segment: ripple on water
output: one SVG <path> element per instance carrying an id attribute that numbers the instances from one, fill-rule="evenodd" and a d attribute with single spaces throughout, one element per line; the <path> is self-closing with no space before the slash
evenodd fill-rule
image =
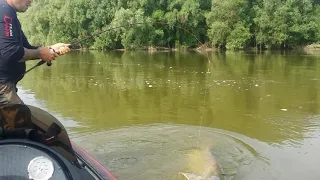
<path id="1" fill-rule="evenodd" d="M 120 179 L 177 179 L 179 172 L 185 172 L 200 175 L 217 174 L 217 167 L 221 167 L 221 171 L 228 176 L 232 177 L 238 174 L 238 170 L 244 166 L 251 166 L 259 157 L 258 153 L 248 145 L 240 140 L 211 128 L 195 127 L 196 126 L 158 125 L 148 126 L 138 126 L 106 131 L 89 134 L 74 139 L 72 140 L 81 146 L 98 159 Z"/>

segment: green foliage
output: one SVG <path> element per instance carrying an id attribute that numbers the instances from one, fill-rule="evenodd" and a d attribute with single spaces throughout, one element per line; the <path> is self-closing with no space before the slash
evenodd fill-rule
<path id="1" fill-rule="evenodd" d="M 251 35 L 248 28 L 243 25 L 239 23 L 234 26 L 234 30 L 230 33 L 230 36 L 228 36 L 227 41 L 227 49 L 244 49 L 248 43 L 249 40 Z"/>
<path id="2" fill-rule="evenodd" d="M 254 20 L 257 27 L 255 35 L 257 39 L 257 43 L 265 45 L 269 47 L 276 46 L 284 47 L 285 48 L 289 46 L 301 45 L 316 41 L 317 27 L 315 15 L 315 8 L 311 0 L 289 0 L 285 1 L 271 0 L 264 0 L 261 4 L 254 7 L 257 14 L 256 18 Z"/>
<path id="3" fill-rule="evenodd" d="M 320 41 L 320 18 L 315 18 L 316 28 L 316 38 L 315 38 L 317 41 L 318 44 Z M 315 17 L 320 17 L 320 5 L 316 5 L 315 8 Z"/>
<path id="4" fill-rule="evenodd" d="M 239 38 L 233 36 L 236 32 L 231 34 L 235 29 L 237 24 L 246 19 L 244 10 L 247 8 L 248 2 L 247 0 L 236 0 L 230 1 L 220 0 L 216 0 L 212 2 L 212 8 L 210 12 L 207 17 L 207 23 L 210 27 L 208 34 L 209 38 L 213 44 L 219 47 L 236 47 L 235 44 L 228 45 L 228 43 L 235 43 Z M 233 35 L 232 37 L 238 39 L 231 40 L 229 36 Z M 247 42 L 247 38 L 242 41 Z M 246 36 L 242 36 L 243 39 Z M 239 46 L 244 46 L 243 44 Z M 235 30 L 238 31 L 240 30 Z"/>
<path id="5" fill-rule="evenodd" d="M 306 0 L 227 0 L 174 0 L 170 1 L 164 0 L 76 0 L 72 1 L 56 0 L 35 0 L 28 11 L 18 15 L 24 31 L 31 43 L 37 45 L 47 45 L 58 42 L 72 43 L 96 33 L 102 32 L 112 28 L 114 29 L 96 36 L 83 42 L 76 47 L 82 48 L 107 49 L 123 48 L 128 49 L 146 48 L 150 46 L 158 46 L 171 48 L 178 47 L 196 47 L 204 43 L 210 44 L 214 47 L 232 49 L 242 49 L 250 47 L 269 48 L 287 48 L 319 42 L 320 36 L 320 8 L 318 1 Z"/>

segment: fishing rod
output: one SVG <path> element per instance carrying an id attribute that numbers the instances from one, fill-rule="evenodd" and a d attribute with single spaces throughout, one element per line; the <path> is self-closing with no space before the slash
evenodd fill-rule
<path id="1" fill-rule="evenodd" d="M 130 23 L 126 25 L 118 26 L 107 29 L 96 33 L 92 34 L 89 36 L 85 38 L 70 44 L 70 45 L 67 46 L 70 47 L 74 45 L 78 44 L 91 38 L 97 35 L 100 35 L 106 32 L 117 29 L 134 25 L 143 24 L 147 23 L 145 22 L 136 22 L 134 23 Z M 35 65 L 29 69 L 24 73 L 24 75 L 37 67 L 43 65 L 47 61 L 42 60 Z M 192 35 L 200 44 L 204 45 L 194 34 L 184 28 L 180 26 L 174 25 L 174 26 L 183 30 Z M 151 23 L 160 24 L 164 24 L 168 25 L 168 23 L 156 21 L 152 22 L 151 20 Z M 52 64 L 51 62 L 47 62 L 47 64 L 49 66 L 53 65 Z"/>

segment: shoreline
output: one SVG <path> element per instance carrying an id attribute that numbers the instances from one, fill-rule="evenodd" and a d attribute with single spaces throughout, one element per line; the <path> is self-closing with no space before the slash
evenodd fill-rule
<path id="1" fill-rule="evenodd" d="M 130 49 L 121 48 L 115 49 L 108 49 L 88 48 L 72 48 L 72 50 L 85 51 L 119 51 L 123 52 L 128 51 L 146 51 L 151 53 L 156 52 L 177 52 L 179 51 L 184 52 L 189 51 L 204 52 L 202 51 L 209 52 L 218 52 L 235 51 L 233 52 L 240 51 L 255 51 L 259 52 L 270 51 L 292 51 L 296 50 L 309 51 L 316 51 L 320 50 L 320 44 L 309 44 L 311 45 L 301 46 L 297 46 L 293 48 L 289 49 L 263 49 L 261 50 L 254 47 L 246 48 L 247 49 L 231 50 L 227 49 L 227 50 L 203 46 L 203 45 L 198 47 L 192 48 L 186 48 L 182 47 L 178 48 L 158 47 L 151 46 L 142 48 Z"/>
<path id="2" fill-rule="evenodd" d="M 140 51 L 157 52 L 167 52 L 184 51 L 201 51 L 205 50 L 206 51 L 218 51 L 218 49 L 216 48 L 212 48 L 206 47 L 205 49 L 201 46 L 202 47 L 192 48 L 177 48 L 159 47 L 155 47 L 151 46 L 146 48 L 126 49 L 125 48 L 113 49 L 106 49 L 88 48 L 72 48 L 72 50 L 87 51 L 92 51 L 90 50 L 97 51 Z"/>
<path id="3" fill-rule="evenodd" d="M 304 47 L 303 48 L 303 49 L 308 50 L 320 50 L 320 44 L 315 43 L 313 44 L 308 45 Z"/>

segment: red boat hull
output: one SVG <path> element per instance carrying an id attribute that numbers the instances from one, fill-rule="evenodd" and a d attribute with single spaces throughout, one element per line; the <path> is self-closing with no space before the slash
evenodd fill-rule
<path id="1" fill-rule="evenodd" d="M 83 149 L 77 145 L 73 142 L 71 140 L 72 147 L 74 151 L 81 159 L 85 161 L 86 165 L 90 166 L 101 179 L 102 177 L 102 180 L 116 180 L 116 179 L 109 170 L 108 170 L 98 161 Z"/>

